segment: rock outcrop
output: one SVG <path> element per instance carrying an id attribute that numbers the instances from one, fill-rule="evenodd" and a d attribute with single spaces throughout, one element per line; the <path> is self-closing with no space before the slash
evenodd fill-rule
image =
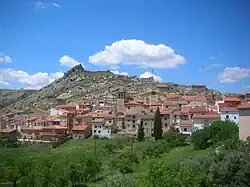
<path id="1" fill-rule="evenodd" d="M 63 77 L 59 79 L 39 90 L 35 91 L 27 91 L 23 90 L 11 91 L 0 91 L 1 101 L 0 109 L 6 111 L 13 108 L 17 109 L 21 109 L 29 107 L 38 107 L 43 109 L 47 109 L 52 106 L 62 103 L 68 103 L 78 99 L 86 99 L 90 98 L 101 99 L 105 100 L 111 104 L 115 102 L 116 94 L 120 87 L 127 91 L 127 93 L 133 95 L 149 91 L 153 89 L 157 89 L 157 83 L 151 78 L 145 79 L 141 79 L 134 77 L 113 74 L 112 72 L 108 71 L 90 71 L 84 70 L 81 65 L 78 65 L 66 72 Z M 221 93 L 215 90 L 206 89 L 208 90 L 201 92 L 192 90 L 190 86 L 168 83 L 169 87 L 169 92 L 173 93 L 182 94 L 197 94 L 209 96 L 207 97 L 212 99 L 211 94 L 216 98 L 221 97 Z"/>

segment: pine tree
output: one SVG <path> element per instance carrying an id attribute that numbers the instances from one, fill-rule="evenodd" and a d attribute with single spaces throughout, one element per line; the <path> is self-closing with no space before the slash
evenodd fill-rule
<path id="1" fill-rule="evenodd" d="M 142 119 L 140 123 L 138 126 L 137 141 L 140 142 L 144 141 L 145 139 L 144 135 L 145 136 L 144 132 L 143 121 Z"/>
<path id="2" fill-rule="evenodd" d="M 153 136 L 155 139 L 156 140 L 161 139 L 162 137 L 163 132 L 162 128 L 162 124 L 160 112 L 159 107 L 158 107 L 155 114 L 154 121 L 154 127 Z"/>

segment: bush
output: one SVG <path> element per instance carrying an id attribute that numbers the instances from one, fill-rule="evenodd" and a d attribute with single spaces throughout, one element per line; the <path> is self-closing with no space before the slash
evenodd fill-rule
<path id="1" fill-rule="evenodd" d="M 113 175 L 109 176 L 105 179 L 103 187 L 134 187 L 136 186 L 136 182 L 134 178 L 130 177 L 127 175 L 122 174 L 121 172 L 115 172 Z"/>
<path id="2" fill-rule="evenodd" d="M 226 140 L 231 139 L 238 140 L 238 128 L 236 124 L 230 121 L 217 121 L 210 124 L 212 125 L 201 130 L 199 130 L 193 133 L 191 137 L 194 148 L 195 149 L 205 149 L 213 145 L 215 145 L 219 142 L 223 142 Z"/>
<path id="3" fill-rule="evenodd" d="M 182 146 L 186 146 L 187 144 L 187 140 L 186 136 L 180 133 L 176 132 L 168 132 L 163 135 L 163 139 L 169 144 L 169 146 L 174 148 L 177 147 Z"/>
<path id="4" fill-rule="evenodd" d="M 150 145 L 149 146 L 149 147 L 143 151 L 143 156 L 144 160 L 146 158 L 152 158 L 159 157 L 164 153 L 168 152 L 172 149 L 171 148 L 166 142 L 167 141 L 161 140 L 159 140 L 152 143 L 154 144 Z"/>
<path id="5" fill-rule="evenodd" d="M 133 171 L 133 165 L 138 164 L 139 164 L 139 160 L 136 154 L 137 153 L 129 152 L 125 152 L 127 153 L 123 153 L 116 158 L 111 162 L 111 167 L 115 169 L 124 174 L 127 173 L 132 173 Z"/>

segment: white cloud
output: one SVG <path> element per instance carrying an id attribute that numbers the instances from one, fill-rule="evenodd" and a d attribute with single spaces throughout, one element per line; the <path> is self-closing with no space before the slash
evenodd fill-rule
<path id="1" fill-rule="evenodd" d="M 117 41 L 111 44 L 111 46 L 105 46 L 104 50 L 97 53 L 89 57 L 89 62 L 93 64 L 100 65 L 116 66 L 120 64 L 134 64 L 140 67 L 161 68 L 175 68 L 179 65 L 185 63 L 185 58 L 182 56 L 175 53 L 173 49 L 163 44 L 154 45 L 152 44 L 148 44 L 141 40 L 131 39 L 133 40 L 123 40 Z"/>
<path id="2" fill-rule="evenodd" d="M 204 68 L 205 69 L 200 69 L 201 72 L 207 71 L 212 69 L 222 67 L 226 65 L 223 64 L 213 64 L 209 66 Z"/>
<path id="3" fill-rule="evenodd" d="M 71 57 L 70 57 L 66 55 L 63 56 L 59 59 L 60 65 L 65 66 L 71 68 L 79 64 L 80 64 L 80 63 Z"/>
<path id="4" fill-rule="evenodd" d="M 1 76 L 2 82 L 7 82 L 8 84 L 11 82 L 15 83 L 16 82 L 21 84 L 24 88 L 29 89 L 39 89 L 51 83 L 57 79 L 62 77 L 64 74 L 61 72 L 57 72 L 49 74 L 44 72 L 39 72 L 35 74 L 28 74 L 28 73 L 21 70 L 4 69 L 0 69 Z"/>
<path id="5" fill-rule="evenodd" d="M 163 80 L 162 79 L 160 76 L 154 75 L 151 73 L 147 71 L 139 76 L 141 77 L 139 78 L 148 78 L 153 77 L 154 80 L 159 82 Z"/>
<path id="6" fill-rule="evenodd" d="M 61 8 L 61 7 L 58 3 L 54 2 L 49 2 L 37 1 L 35 4 L 35 8 L 38 9 L 43 9 L 51 7 Z"/>
<path id="7" fill-rule="evenodd" d="M 247 90 L 250 89 L 250 85 L 242 85 L 242 88 Z"/>
<path id="8" fill-rule="evenodd" d="M 239 81 L 244 78 L 250 77 L 250 68 L 233 67 L 228 67 L 224 69 L 224 71 L 219 74 L 219 79 L 221 83 L 234 83 Z"/>
<path id="9" fill-rule="evenodd" d="M 120 72 L 116 70 L 115 70 L 111 71 L 111 72 L 118 75 L 123 75 L 128 76 L 130 75 L 126 72 Z"/>
<path id="10" fill-rule="evenodd" d="M 61 7 L 58 3 L 54 2 L 52 2 L 51 5 L 58 8 L 62 8 Z"/>
<path id="11" fill-rule="evenodd" d="M 0 81 L 0 85 L 4 85 L 8 86 L 10 84 L 8 82 L 1 80 Z"/>
<path id="12" fill-rule="evenodd" d="M 9 56 L 5 55 L 0 55 L 0 63 L 11 63 L 12 61 L 12 60 Z"/>

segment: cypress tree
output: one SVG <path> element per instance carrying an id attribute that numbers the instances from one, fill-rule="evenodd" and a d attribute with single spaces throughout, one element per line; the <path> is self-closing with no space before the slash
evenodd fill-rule
<path id="1" fill-rule="evenodd" d="M 154 125 L 153 136 L 155 139 L 156 140 L 161 139 L 162 137 L 163 132 L 162 128 L 162 124 L 160 112 L 159 107 L 158 107 L 155 114 L 154 121 Z"/>
<path id="2" fill-rule="evenodd" d="M 139 125 L 138 125 L 137 140 L 139 142 L 141 142 L 145 140 L 145 137 L 143 124 L 143 120 L 141 120 Z"/>

